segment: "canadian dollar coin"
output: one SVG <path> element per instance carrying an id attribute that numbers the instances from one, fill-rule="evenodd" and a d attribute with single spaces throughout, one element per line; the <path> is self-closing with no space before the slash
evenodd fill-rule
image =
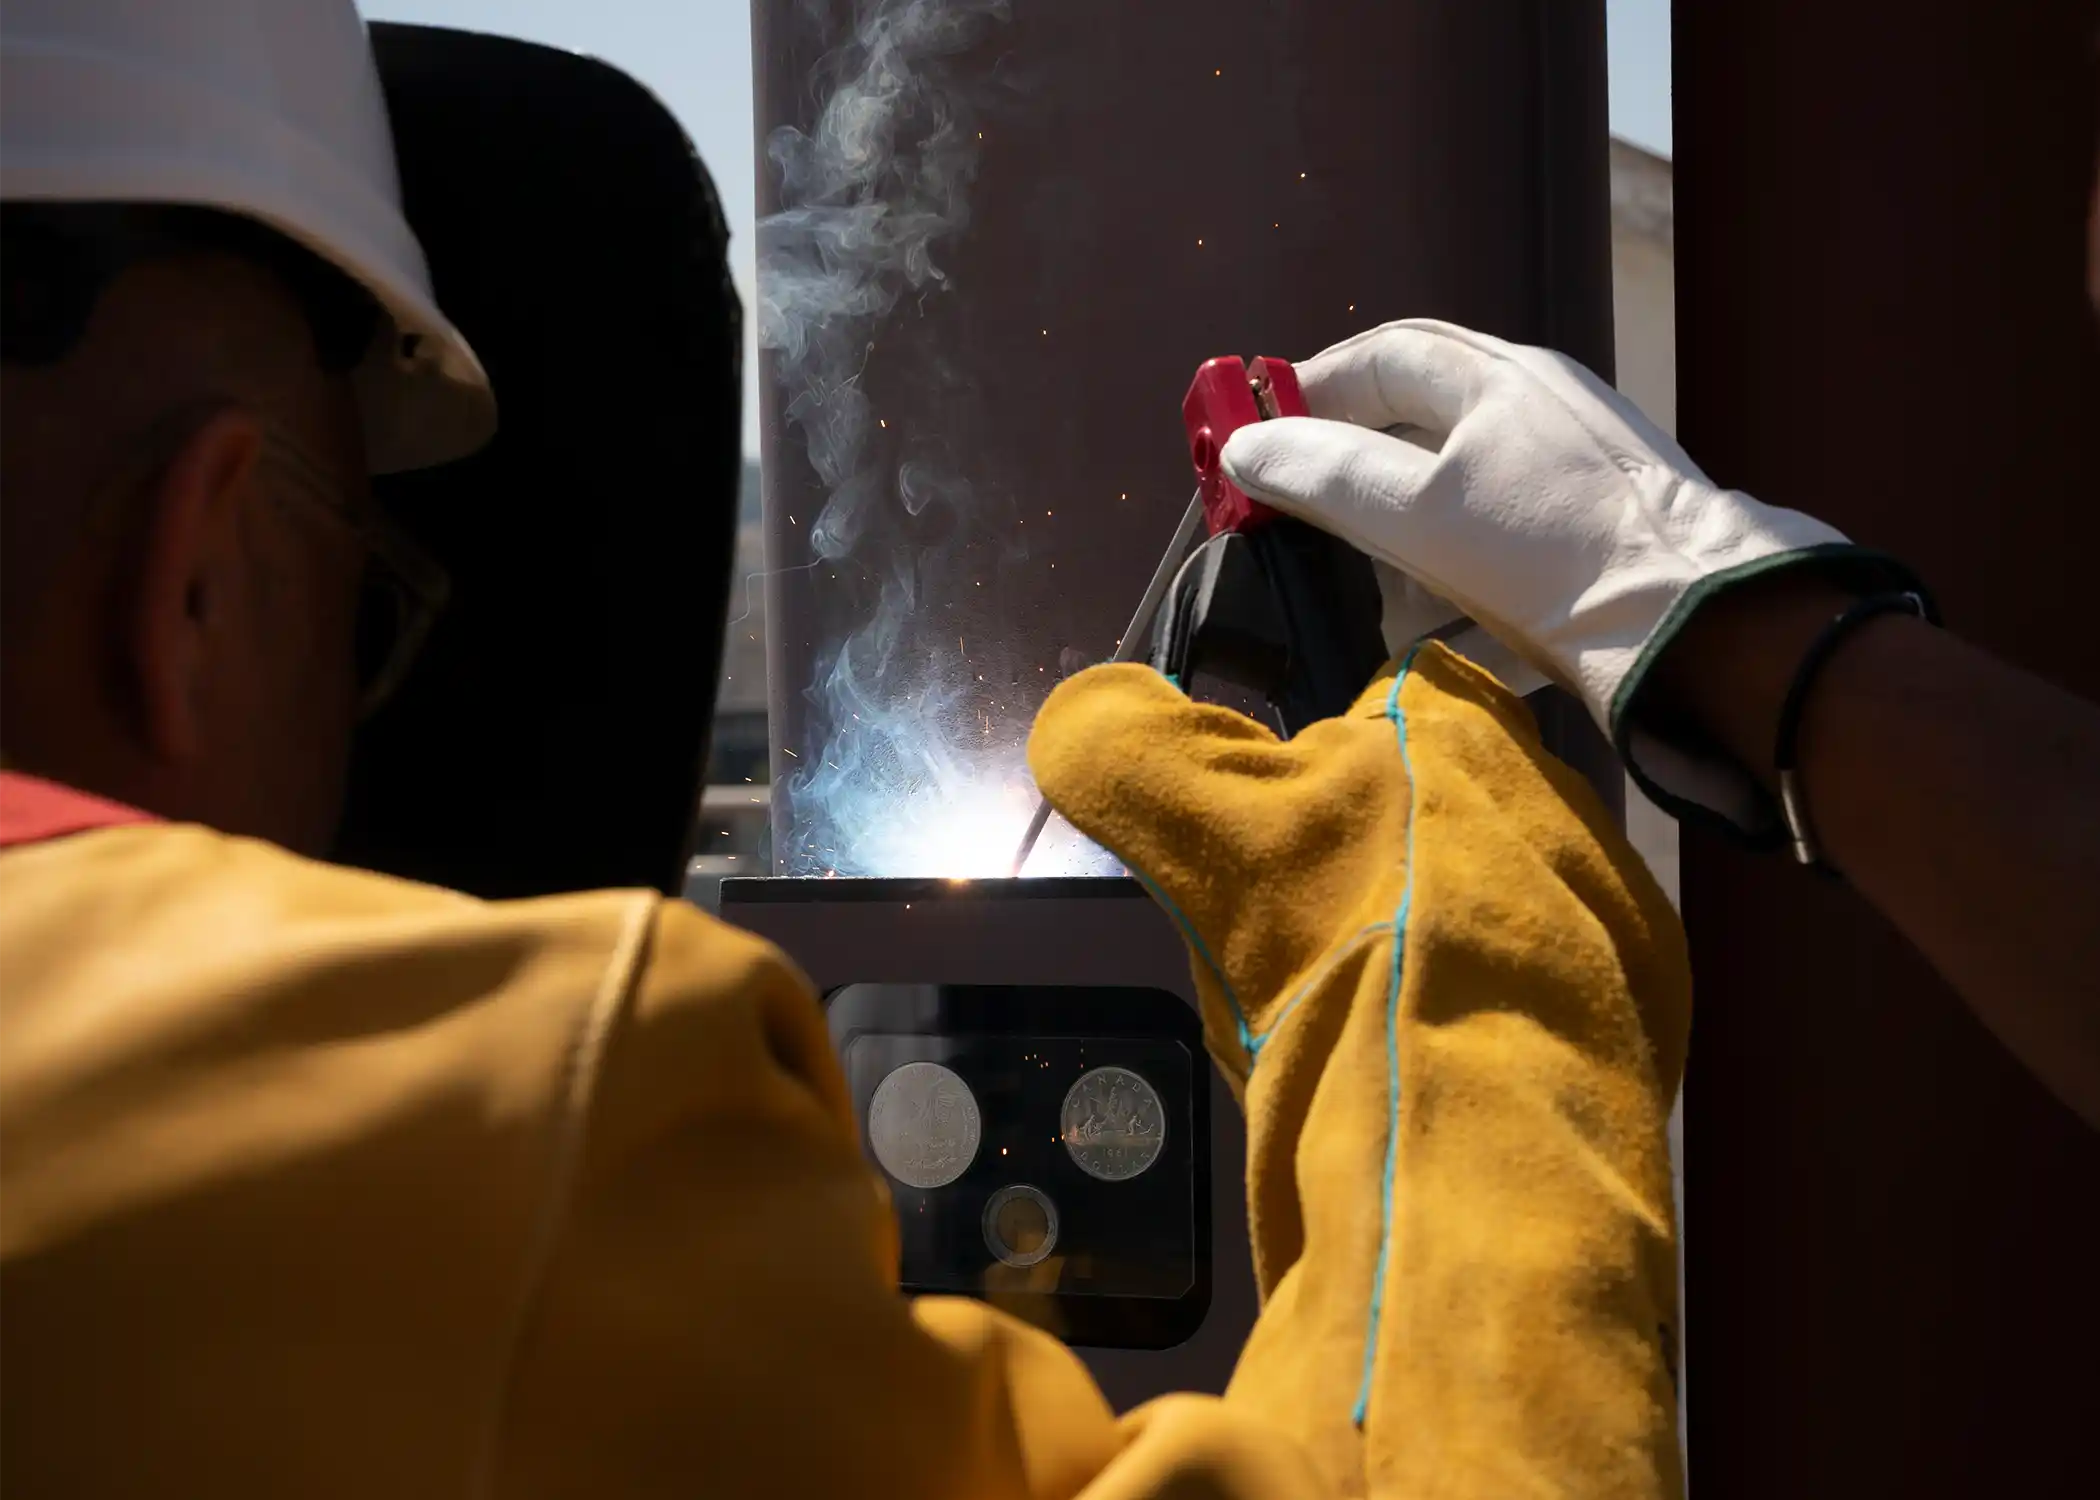
<path id="1" fill-rule="evenodd" d="M 1118 1182 L 1135 1178 L 1151 1167 L 1163 1148 L 1166 1130 L 1165 1110 L 1156 1089 L 1139 1074 L 1123 1067 L 1107 1066 L 1088 1071 L 1075 1082 L 1065 1096 L 1061 1111 L 1061 1137 L 1074 1162 L 1088 1174 L 1103 1181 Z"/>
<path id="2" fill-rule="evenodd" d="M 869 1142 L 881 1166 L 895 1179 L 918 1189 L 933 1189 L 947 1185 L 963 1174 L 974 1159 L 982 1136 L 978 1104 L 965 1081 L 955 1071 L 936 1063 L 919 1061 L 903 1064 L 883 1078 L 870 1101 L 867 1124 Z"/>

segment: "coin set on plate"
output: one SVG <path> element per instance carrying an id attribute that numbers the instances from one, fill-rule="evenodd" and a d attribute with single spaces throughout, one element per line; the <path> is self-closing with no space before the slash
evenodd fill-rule
<path id="1" fill-rule="evenodd" d="M 906 1291 L 980 1296 L 1075 1343 L 1158 1349 L 1188 1336 L 1208 1307 L 1210 1280 L 1209 1076 L 1194 1010 L 1173 994 L 1128 986 L 1090 990 L 868 984 L 847 987 L 831 996 L 830 1022 L 870 1161 L 886 1183 L 898 1230 L 900 1283 Z"/>
<path id="2" fill-rule="evenodd" d="M 939 1063 L 921 1060 L 902 1063 L 880 1079 L 866 1110 L 866 1139 L 880 1167 L 899 1184 L 924 1191 L 944 1188 L 959 1179 L 976 1161 L 982 1141 L 982 1121 L 977 1098 L 959 1073 Z M 1058 1138 L 1072 1163 L 1089 1177 L 1104 1183 L 1124 1183 L 1143 1174 L 1159 1160 L 1167 1135 L 1166 1110 L 1158 1091 L 1138 1071 L 1112 1064 L 1086 1070 L 1067 1089 L 1058 1109 Z M 996 1189 L 981 1214 L 985 1247 L 997 1260 L 1019 1269 L 1042 1263 L 1057 1247 L 1060 1215 L 1054 1198 L 1034 1183 L 1013 1182 Z M 1034 1053 L 1025 1053 L 1021 1061 L 1040 1065 Z"/>
<path id="3" fill-rule="evenodd" d="M 901 1231 L 905 1284 L 913 1289 L 990 1295 L 1012 1287 L 1069 1295 L 1179 1297 L 1195 1275 L 1193 1155 L 1186 1139 L 1192 1064 L 1183 1044 L 1135 1038 L 991 1034 L 934 1036 L 863 1032 L 845 1050 L 868 1153 L 888 1180 Z"/>

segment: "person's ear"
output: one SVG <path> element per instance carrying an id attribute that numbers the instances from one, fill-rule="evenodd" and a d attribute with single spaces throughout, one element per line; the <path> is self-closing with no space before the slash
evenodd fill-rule
<path id="1" fill-rule="evenodd" d="M 242 510 L 255 477 L 263 445 L 262 427 L 252 413 L 231 407 L 214 414 L 195 429 L 156 480 L 147 501 L 136 611 L 129 644 L 142 726 L 150 753 L 164 762 L 193 759 L 204 745 L 203 695 L 213 649 L 222 649 L 226 615 L 242 555 L 239 539 Z"/>

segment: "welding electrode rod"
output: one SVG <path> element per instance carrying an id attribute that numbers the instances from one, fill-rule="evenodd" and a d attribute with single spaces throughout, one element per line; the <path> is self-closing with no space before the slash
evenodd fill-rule
<path id="1" fill-rule="evenodd" d="M 1144 653 L 1154 619 L 1204 520 L 1201 487 L 1193 495 L 1163 556 L 1140 601 L 1133 617 L 1110 659 L 1114 663 L 1134 660 Z M 1010 876 L 1017 878 L 1042 834 L 1052 809 L 1046 799 L 1040 798 L 1010 868 Z"/>

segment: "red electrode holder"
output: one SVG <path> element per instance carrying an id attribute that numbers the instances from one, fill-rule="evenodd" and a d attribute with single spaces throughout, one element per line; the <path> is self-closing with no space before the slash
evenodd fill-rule
<path id="1" fill-rule="evenodd" d="M 1273 509 L 1249 498 L 1225 476 L 1221 464 L 1222 448 L 1233 432 L 1250 423 L 1274 417 L 1309 415 L 1295 369 L 1284 359 L 1265 356 L 1245 361 L 1228 356 L 1211 359 L 1200 366 L 1184 399 L 1184 417 L 1193 465 L 1198 476 L 1204 513 L 1210 534 L 1256 530 L 1279 515 Z"/>

